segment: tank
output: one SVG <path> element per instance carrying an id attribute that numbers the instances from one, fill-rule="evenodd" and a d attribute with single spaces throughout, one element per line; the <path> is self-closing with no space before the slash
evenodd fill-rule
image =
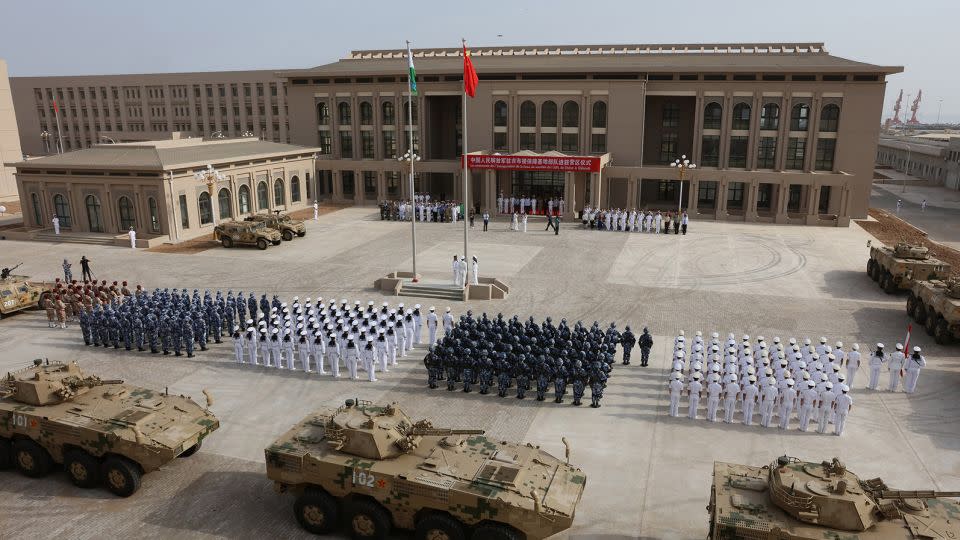
<path id="1" fill-rule="evenodd" d="M 306 233 L 304 221 L 291 218 L 288 214 L 276 210 L 274 214 L 256 214 L 246 217 L 245 221 L 263 222 L 269 228 L 277 231 L 281 234 L 283 241 L 288 241 L 293 240 L 294 236 L 304 237 Z"/>
<path id="2" fill-rule="evenodd" d="M 871 246 L 870 257 L 867 264 L 867 273 L 886 293 L 891 294 L 899 290 L 909 290 L 915 281 L 937 279 L 949 276 L 951 269 L 950 265 L 931 256 L 927 247 L 920 245 L 899 242 L 892 249 L 886 246 Z"/>
<path id="3" fill-rule="evenodd" d="M 291 492 L 296 495 L 293 511 L 302 528 L 319 535 L 333 530 L 342 517 L 353 538 L 385 538 L 392 528 L 416 530 L 416 538 L 542 539 L 571 527 L 587 478 L 581 470 L 531 445 L 497 441 L 484 436 L 482 430 L 437 429 L 427 420 L 414 422 L 394 404 L 378 407 L 367 401 L 349 400 L 342 407 L 310 414 L 265 449 L 267 476 L 274 481 L 277 493 Z"/>
<path id="4" fill-rule="evenodd" d="M 29 276 L 17 275 L 12 273 L 19 265 L 12 268 L 0 268 L 0 318 L 25 309 L 38 308 L 52 287 L 48 284 L 29 281 Z"/>
<path id="5" fill-rule="evenodd" d="M 960 280 L 953 279 L 944 281 L 940 280 L 921 281 L 914 283 L 907 301 L 907 312 L 918 324 L 922 324 L 929 335 L 933 336 L 938 344 L 947 344 L 960 340 Z"/>
<path id="6" fill-rule="evenodd" d="M 65 471 L 75 485 L 82 488 L 92 488 L 102 483 L 112 493 L 125 497 L 132 495 L 140 488 L 142 475 L 155 470 L 178 457 L 187 457 L 197 452 L 206 436 L 219 427 L 218 419 L 208 410 L 211 400 L 207 392 L 207 409 L 185 396 L 179 396 L 124 384 L 122 380 L 108 380 L 84 373 L 76 363 L 45 363 L 36 359 L 33 366 L 7 374 L 0 387 L 0 469 L 15 467 L 26 476 L 37 478 L 49 474 L 54 464 L 63 464 Z"/>
<path id="7" fill-rule="evenodd" d="M 848 470 L 837 458 L 819 463 L 801 461 L 795 458 L 783 456 L 767 466 L 759 467 L 715 462 L 709 507 L 710 519 L 709 539 L 762 539 L 817 540 L 830 539 L 885 540 L 931 538 L 960 538 L 960 503 L 948 498 L 960 496 L 960 491 L 902 491 L 889 489 L 881 479 L 862 480 Z"/>

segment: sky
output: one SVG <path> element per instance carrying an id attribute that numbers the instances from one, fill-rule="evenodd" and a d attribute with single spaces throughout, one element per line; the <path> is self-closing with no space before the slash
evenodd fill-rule
<path id="1" fill-rule="evenodd" d="M 903 119 L 909 118 L 908 95 L 923 90 L 918 119 L 935 123 L 939 108 L 942 122 L 960 122 L 960 76 L 957 34 L 960 21 L 960 0 L 798 0 L 729 0 L 725 2 L 692 0 L 511 0 L 475 0 L 467 2 L 444 0 L 367 1 L 217 0 L 167 0 L 148 2 L 133 0 L 4 0 L 0 12 L 7 22 L 0 34 L 0 58 L 6 59 L 11 76 L 66 75 L 303 68 L 330 63 L 356 49 L 402 48 L 406 39 L 416 47 L 455 47 L 463 37 L 472 45 L 757 42 L 823 42 L 831 54 L 872 64 L 904 66 L 905 73 L 889 76 L 883 117 L 892 116 L 893 103 L 901 88 L 904 92 Z"/>

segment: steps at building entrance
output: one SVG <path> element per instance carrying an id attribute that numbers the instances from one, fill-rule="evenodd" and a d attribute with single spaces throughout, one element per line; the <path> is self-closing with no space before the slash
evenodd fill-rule
<path id="1" fill-rule="evenodd" d="M 114 236 L 110 235 L 90 234 L 91 235 L 79 234 L 65 234 L 57 235 L 52 232 L 40 232 L 33 236 L 33 240 L 40 241 L 58 243 L 68 243 L 94 245 L 112 246 L 115 245 Z"/>
<path id="2" fill-rule="evenodd" d="M 404 281 L 398 293 L 399 296 L 410 296 L 461 301 L 463 298 L 463 289 L 451 284 L 429 283 L 414 283 L 411 281 Z"/>

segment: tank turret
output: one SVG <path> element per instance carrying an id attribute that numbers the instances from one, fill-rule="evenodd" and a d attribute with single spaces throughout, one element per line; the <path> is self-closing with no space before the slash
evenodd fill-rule
<path id="1" fill-rule="evenodd" d="M 906 259 L 914 259 L 923 260 L 929 258 L 929 249 L 926 247 L 921 245 L 911 244 L 904 242 L 898 242 L 895 246 L 894 250 L 895 256 Z"/>
<path id="2" fill-rule="evenodd" d="M 123 380 L 105 380 L 98 377 L 85 375 L 74 361 L 68 364 L 58 363 L 44 365 L 42 360 L 36 359 L 33 367 L 7 374 L 4 384 L 4 394 L 21 403 L 36 406 L 55 405 L 72 399 L 87 392 L 97 386 L 113 384 L 122 384 Z"/>
<path id="3" fill-rule="evenodd" d="M 953 298 L 960 299 L 960 280 L 956 279 L 952 279 L 946 283 L 946 288 L 945 292 L 948 297 Z"/>

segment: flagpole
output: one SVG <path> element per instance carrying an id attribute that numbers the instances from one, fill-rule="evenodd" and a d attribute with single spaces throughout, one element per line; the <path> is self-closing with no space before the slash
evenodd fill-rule
<path id="1" fill-rule="evenodd" d="M 468 165 L 467 108 L 466 77 L 464 75 L 463 82 L 463 95 L 462 132 L 463 176 L 463 205 L 464 213 L 463 217 L 464 233 L 464 256 L 467 266 L 467 273 L 465 274 L 464 287 L 470 282 L 468 277 L 472 269 L 472 260 L 469 254 L 468 231 L 469 193 L 468 189 L 469 169 Z M 465 51 L 465 38 L 462 42 Z"/>
<path id="2" fill-rule="evenodd" d="M 416 262 L 416 223 L 417 213 L 414 192 L 415 187 L 414 174 L 414 168 L 415 156 L 413 144 L 412 104 L 413 84 L 411 80 L 411 74 L 408 73 L 408 122 L 407 126 L 408 134 L 408 150 L 410 167 L 409 178 L 409 195 L 411 200 L 412 212 L 411 226 L 412 250 L 412 270 L 414 282 L 418 282 Z M 412 62 L 412 53 L 409 40 L 405 42 Z"/>
<path id="3" fill-rule="evenodd" d="M 59 116 L 59 109 L 58 105 L 54 99 L 55 116 L 57 125 L 57 133 L 59 145 L 59 149 L 58 153 L 61 154 L 63 153 L 63 141 L 62 137 L 60 121 Z"/>

